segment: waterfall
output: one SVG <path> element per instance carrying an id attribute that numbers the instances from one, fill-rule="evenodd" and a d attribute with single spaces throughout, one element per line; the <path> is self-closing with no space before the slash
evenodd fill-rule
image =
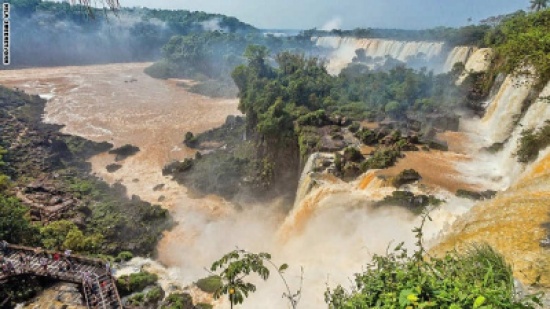
<path id="1" fill-rule="evenodd" d="M 420 67 L 425 66 L 429 69 L 437 73 L 442 73 L 449 72 L 456 62 L 463 62 L 468 68 L 467 64 L 472 55 L 477 60 L 470 63 L 470 67 L 473 67 L 473 71 L 481 71 L 479 63 L 480 59 L 485 59 L 489 49 L 478 49 L 474 47 L 466 46 L 457 46 L 450 50 L 444 49 L 444 42 L 414 41 L 402 41 L 378 39 L 361 39 L 349 37 L 319 37 L 312 39 L 318 46 L 331 49 L 328 68 L 330 73 L 336 74 L 348 64 L 351 63 L 357 49 L 364 49 L 366 56 L 372 57 L 373 61 L 378 59 L 378 63 L 383 62 L 385 57 L 388 56 L 411 65 Z"/>
<path id="2" fill-rule="evenodd" d="M 505 141 L 511 134 L 518 119 L 521 114 L 523 104 L 527 98 L 533 86 L 533 78 L 526 76 L 511 76 L 506 78 L 495 98 L 490 102 L 485 115 L 482 120 L 483 129 L 487 132 L 487 138 L 490 143 L 500 143 Z"/>
<path id="3" fill-rule="evenodd" d="M 494 154 L 482 153 L 470 163 L 472 172 L 490 166 L 501 175 L 502 191 L 494 199 L 478 203 L 471 211 L 456 221 L 451 228 L 451 232 L 440 240 L 432 254 L 462 248 L 465 243 L 487 243 L 503 254 L 509 264 L 514 265 L 514 275 L 524 283 L 532 283 L 537 277 L 543 286 L 550 285 L 550 274 L 547 264 L 540 264 L 541 258 L 545 258 L 538 242 L 548 236 L 544 226 L 548 221 L 548 204 L 550 200 L 550 147 L 541 151 L 534 162 L 527 164 L 518 163 L 514 154 L 517 150 L 522 132 L 528 129 L 537 129 L 545 125 L 546 121 L 550 120 L 550 105 L 546 99 L 550 94 L 550 83 L 548 83 L 537 98 L 528 108 L 524 115 L 513 128 L 502 150 Z M 507 109 L 499 112 L 500 106 L 494 106 L 495 111 L 488 118 L 508 117 L 502 113 Z M 501 129 L 494 119 L 495 125 L 487 128 L 479 133 Z M 512 97 L 510 102 L 500 98 L 499 105 L 515 105 Z M 511 88 L 510 84 L 503 84 L 502 88 Z M 522 92 L 521 88 L 515 91 Z"/>
<path id="4" fill-rule="evenodd" d="M 477 50 L 476 48 L 468 46 L 458 46 L 453 48 L 449 54 L 445 63 L 442 70 L 444 72 L 450 72 L 455 64 L 460 62 L 466 65 L 467 62 L 473 52 Z"/>
<path id="5" fill-rule="evenodd" d="M 456 84 L 461 84 L 468 75 L 468 73 L 473 72 L 480 72 L 487 71 L 490 65 L 493 54 L 493 50 L 489 48 L 482 48 L 474 50 L 468 58 L 467 56 L 467 61 L 465 62 L 465 66 L 464 73 L 462 74 Z M 452 69 L 453 62 L 450 69 Z"/>
<path id="6" fill-rule="evenodd" d="M 498 160 L 503 169 L 503 171 L 509 179 L 510 184 L 514 185 L 519 183 L 523 176 L 523 172 L 525 168 L 522 164 L 518 162 L 515 153 L 519 146 L 519 142 L 521 137 L 521 133 L 525 130 L 533 129 L 535 130 L 543 126 L 547 120 L 550 120 L 550 104 L 543 98 L 550 96 L 550 83 L 548 83 L 534 103 L 530 105 L 526 113 L 515 127 L 508 141 L 505 145 L 502 151 L 498 155 Z M 530 170 L 531 164 L 526 170 L 526 172 Z"/>
<path id="7" fill-rule="evenodd" d="M 309 156 L 304 167 L 301 175 L 299 181 L 295 199 L 294 206 L 295 208 L 301 201 L 311 190 L 315 183 L 310 174 L 313 173 L 313 167 L 315 166 L 315 162 L 320 155 L 317 151 Z"/>

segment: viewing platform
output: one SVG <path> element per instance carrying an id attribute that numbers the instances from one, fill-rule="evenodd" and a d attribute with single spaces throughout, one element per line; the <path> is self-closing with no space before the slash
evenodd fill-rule
<path id="1" fill-rule="evenodd" d="M 86 306 L 91 309 L 114 309 L 123 308 L 121 300 L 115 284 L 115 280 L 112 276 L 105 262 L 99 259 L 87 258 L 79 256 L 67 255 L 61 252 L 49 251 L 38 248 L 27 247 L 8 244 L 0 253 L 0 264 L 1 268 L 0 277 L 0 286 L 6 285 L 11 278 L 19 276 L 28 276 L 45 277 L 55 280 L 73 283 L 80 285 L 84 300 Z M 0 300 L 1 305 L 8 300 Z"/>

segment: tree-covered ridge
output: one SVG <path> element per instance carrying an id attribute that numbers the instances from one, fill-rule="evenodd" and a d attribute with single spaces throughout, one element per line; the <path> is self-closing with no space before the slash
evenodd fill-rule
<path id="1" fill-rule="evenodd" d="M 78 5 L 71 5 L 67 2 L 59 2 L 36 0 L 14 0 L 10 2 L 15 13 L 24 16 L 29 16 L 36 13 L 48 13 L 58 20 L 64 19 L 70 21 L 83 23 L 88 22 L 92 25 L 97 22 L 117 22 L 117 15 L 134 15 L 143 22 L 151 22 L 154 18 L 158 21 L 166 22 L 169 28 L 176 33 L 183 34 L 198 31 L 212 31 L 216 29 L 208 28 L 209 27 L 216 27 L 220 30 L 231 32 L 249 32 L 258 30 L 254 27 L 241 21 L 236 18 L 220 14 L 208 13 L 200 11 L 178 10 L 151 9 L 144 7 L 137 8 L 123 7 L 117 9 L 117 14 L 113 15 L 106 15 L 103 9 Z M 92 15 L 88 12 L 90 10 L 94 11 Z M 212 21 L 211 25 L 204 23 Z"/>
<path id="2" fill-rule="evenodd" d="M 162 48 L 163 59 L 144 71 L 155 78 L 183 77 L 199 79 L 207 78 L 214 79 L 228 79 L 232 70 L 238 65 L 245 63 L 246 59 L 243 55 L 248 45 L 254 44 L 266 46 L 275 53 L 281 52 L 285 50 L 292 50 L 296 52 L 309 52 L 313 47 L 313 42 L 296 37 L 276 37 L 272 35 L 265 35 L 258 33 L 227 33 L 220 31 L 194 33 L 182 36 L 175 36 Z"/>
<path id="3" fill-rule="evenodd" d="M 161 48 L 172 36 L 217 30 L 232 33 L 244 33 L 257 32 L 256 28 L 244 23 L 233 17 L 202 12 L 192 12 L 185 10 L 164 10 L 141 8 L 119 8 L 115 14 L 106 13 L 99 9 L 65 3 L 36 0 L 15 0 L 10 2 L 12 6 L 12 65 L 76 65 L 113 62 L 150 61 L 158 59 L 161 54 Z"/>
<path id="4" fill-rule="evenodd" d="M 431 41 L 446 42 L 450 47 L 462 45 L 483 45 L 485 35 L 492 27 L 486 24 L 470 25 L 458 28 L 446 27 L 438 27 L 429 29 L 419 30 L 390 29 L 362 28 L 358 28 L 351 30 L 334 29 L 329 31 L 313 29 L 303 31 L 301 35 L 309 38 L 314 37 L 336 36 L 343 37 L 365 38 L 382 39 L 404 41 Z"/>

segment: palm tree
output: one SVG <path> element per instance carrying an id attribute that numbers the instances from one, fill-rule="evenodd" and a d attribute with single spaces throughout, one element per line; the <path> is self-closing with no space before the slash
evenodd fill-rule
<path id="1" fill-rule="evenodd" d="M 70 0 L 71 4 L 77 4 L 81 5 L 86 8 L 88 12 L 87 12 L 90 17 L 94 19 L 94 11 L 92 7 L 92 5 L 93 5 L 97 4 L 95 0 L 94 0 L 92 4 L 92 0 Z M 106 12 L 106 9 L 110 9 L 112 11 L 116 13 L 120 6 L 119 0 L 99 0 L 99 1 L 103 6 L 103 8 Z"/>
<path id="2" fill-rule="evenodd" d="M 101 0 L 100 2 L 105 6 L 113 10 L 119 8 L 120 6 L 119 1 L 117 0 Z M 91 7 L 92 4 L 90 0 L 71 0 L 71 3 L 77 3 L 84 6 L 89 7 Z"/>
<path id="3" fill-rule="evenodd" d="M 534 11 L 539 11 L 548 7 L 548 4 L 550 0 L 531 0 L 530 2 L 531 4 L 530 9 Z"/>

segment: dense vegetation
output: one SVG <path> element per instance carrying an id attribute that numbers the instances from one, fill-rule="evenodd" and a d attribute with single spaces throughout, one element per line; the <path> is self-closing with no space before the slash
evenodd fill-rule
<path id="1" fill-rule="evenodd" d="M 310 52 L 315 47 L 310 40 L 305 40 L 301 37 L 279 37 L 257 33 L 229 33 L 218 31 L 200 32 L 172 37 L 168 43 L 162 48 L 163 58 L 144 71 L 155 78 L 190 78 L 202 82 L 189 88 L 192 91 L 213 96 L 235 96 L 237 92 L 230 75 L 235 67 L 245 63 L 246 59 L 243 55 L 248 45 L 255 44 L 266 46 L 277 53 L 287 49 L 296 52 Z"/>
<path id="2" fill-rule="evenodd" d="M 537 130 L 536 131 L 531 129 L 523 131 L 521 137 L 519 141 L 519 146 L 516 153 L 518 161 L 523 163 L 527 163 L 532 161 L 536 159 L 539 154 L 539 152 L 549 146 L 550 146 L 550 121 L 547 120 L 544 126 Z"/>
<path id="3" fill-rule="evenodd" d="M 454 85 L 456 72 L 437 76 L 425 71 L 416 71 L 399 66 L 387 72 L 373 71 L 364 66 L 354 64 L 343 70 L 339 76 L 333 76 L 327 73 L 323 63 L 318 59 L 284 52 L 276 55 L 277 68 L 266 63 L 266 49 L 255 46 L 247 50 L 248 66 L 238 66 L 233 73 L 233 77 L 240 91 L 239 95 L 240 99 L 239 109 L 246 114 L 248 130 L 258 134 L 267 141 L 273 140 L 274 144 L 285 139 L 291 139 L 299 142 L 301 155 L 305 155 L 316 149 L 319 138 L 312 137 L 313 128 L 328 125 L 344 118 L 353 120 L 382 119 L 386 116 L 397 120 L 406 118 L 408 113 L 446 113 L 459 106 L 463 101 L 463 90 Z"/>
<path id="4" fill-rule="evenodd" d="M 464 253 L 448 252 L 442 257 L 426 257 L 421 241 L 422 229 L 416 229 L 418 242 L 416 251 L 410 256 L 401 244 L 385 255 L 375 255 L 365 271 L 355 274 L 353 287 L 349 292 L 341 286 L 326 291 L 325 299 L 331 309 L 382 308 L 450 308 L 454 309 L 465 308 L 536 308 L 539 301 L 538 296 L 529 296 L 520 300 L 515 294 L 514 281 L 511 268 L 500 254 L 487 245 L 473 246 Z"/>
<path id="5" fill-rule="evenodd" d="M 543 87 L 550 79 L 550 59 L 547 54 L 550 54 L 550 34 L 548 30 L 550 26 L 550 10 L 543 10 L 532 13 L 519 12 L 508 16 L 490 32 L 486 35 L 486 43 L 496 49 L 496 57 L 494 61 L 494 66 L 498 71 L 502 71 L 506 73 L 527 74 L 534 74 L 536 83 L 539 87 Z"/>
<path id="6" fill-rule="evenodd" d="M 59 65 L 141 61 L 156 60 L 160 55 L 160 49 L 172 36 L 217 30 L 233 33 L 257 32 L 255 28 L 232 17 L 216 14 L 208 14 L 204 12 L 192 12 L 184 10 L 162 10 L 142 8 L 120 8 L 116 15 L 106 14 L 100 9 L 88 8 L 77 5 L 71 5 L 67 2 L 56 2 L 37 0 L 10 0 L 13 9 L 12 24 L 12 65 Z"/>

